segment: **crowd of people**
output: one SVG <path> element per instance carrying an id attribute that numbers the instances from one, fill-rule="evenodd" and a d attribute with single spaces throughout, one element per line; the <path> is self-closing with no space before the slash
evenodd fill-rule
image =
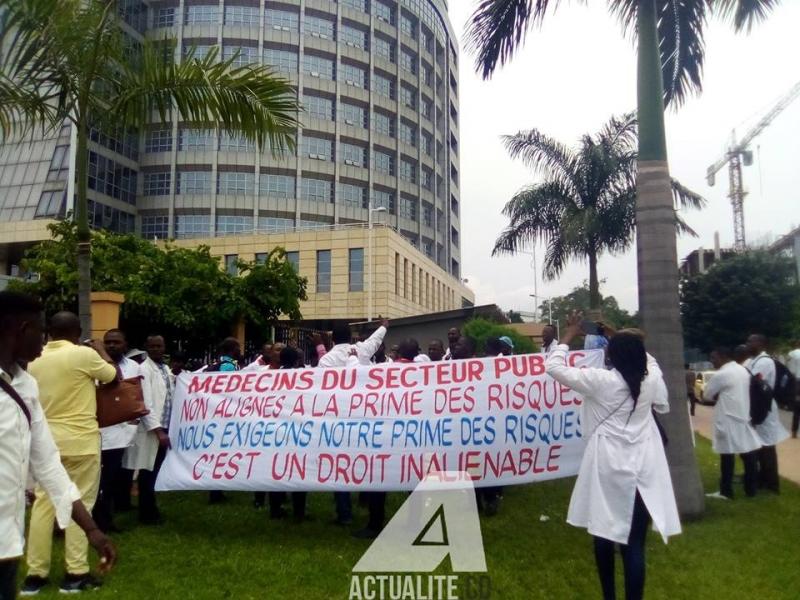
<path id="1" fill-rule="evenodd" d="M 0 295 L 0 493 L 0 600 L 14 598 L 16 574 L 23 553 L 26 492 L 34 491 L 25 558 L 27 573 L 20 593 L 33 596 L 50 583 L 53 525 L 65 529 L 65 574 L 59 590 L 68 594 L 96 588 L 102 583 L 89 572 L 88 545 L 101 553 L 101 572 L 113 566 L 117 553 L 106 534 L 119 531 L 115 518 L 120 512 L 133 510 L 132 490 L 136 490 L 138 523 L 148 526 L 163 523 L 154 488 L 160 467 L 171 447 L 170 416 L 177 378 L 188 369 L 186 356 L 176 351 L 167 358 L 167 340 L 156 334 L 147 337 L 144 351 L 130 349 L 124 330 L 110 329 L 99 342 L 83 339 L 79 317 L 66 311 L 49 318 L 45 346 L 41 306 L 31 297 L 4 291 Z M 614 598 L 614 556 L 618 546 L 624 563 L 626 598 L 641 598 L 644 586 L 646 534 L 650 521 L 665 539 L 681 531 L 664 448 L 665 441 L 655 413 L 669 410 L 667 389 L 657 362 L 646 352 L 644 334 L 637 330 L 617 331 L 603 324 L 588 332 L 581 315 L 571 315 L 560 341 L 553 326 L 545 326 L 542 337 L 548 375 L 585 396 L 582 426 L 587 445 L 569 507 L 568 523 L 587 529 L 594 539 L 595 557 L 604 597 Z M 752 425 L 749 411 L 752 376 L 774 387 L 777 363 L 766 353 L 767 339 L 752 334 L 743 348 L 717 348 L 710 357 L 717 370 L 706 386 L 705 397 L 716 399 L 713 447 L 721 456 L 720 497 L 732 498 L 735 454 L 743 458 L 745 493 L 753 496 L 759 488 L 779 492 L 776 446 L 789 435 L 778 419 L 777 405 L 760 424 Z M 266 343 L 255 357 L 246 361 L 237 338 L 224 339 L 214 360 L 191 368 L 197 372 L 338 367 L 469 359 L 476 356 L 476 341 L 451 328 L 446 340 L 430 339 L 424 352 L 415 338 L 387 348 L 385 342 L 389 322 L 383 319 L 372 335 L 354 342 L 348 325 L 336 326 L 329 336 L 313 334 L 307 354 L 294 343 Z M 97 421 L 97 387 L 138 378 L 149 413 L 137 421 L 100 428 Z M 360 538 L 376 538 L 386 522 L 386 492 L 362 492 L 357 499 L 368 511 L 367 525 L 352 534 Z M 579 369 L 568 366 L 568 345 L 582 335 L 588 347 L 605 349 L 607 368 Z M 256 510 L 268 509 L 270 519 L 289 518 L 286 492 L 259 492 L 252 499 Z M 481 487 L 476 490 L 478 505 L 487 517 L 497 514 L 503 494 L 501 487 Z M 335 492 L 333 498 L 336 525 L 347 526 L 354 522 L 351 493 Z M 506 336 L 486 339 L 484 356 L 513 355 L 515 343 Z M 298 522 L 308 520 L 306 492 L 291 492 L 291 516 Z M 210 491 L 209 503 L 223 503 L 228 498 L 220 491 Z"/>

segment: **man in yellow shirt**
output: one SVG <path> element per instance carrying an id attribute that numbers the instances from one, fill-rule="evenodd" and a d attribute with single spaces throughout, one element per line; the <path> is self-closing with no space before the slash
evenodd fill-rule
<path id="1" fill-rule="evenodd" d="M 100 437 L 96 414 L 96 381 L 107 383 L 116 379 L 117 371 L 101 344 L 95 344 L 91 347 L 80 345 L 81 329 L 78 317 L 70 312 L 59 312 L 51 318 L 49 331 L 50 339 L 40 357 L 29 365 L 28 370 L 38 383 L 41 404 L 65 469 L 78 488 L 85 506 L 90 512 L 98 494 L 100 470 Z M 47 583 L 50 569 L 54 518 L 54 509 L 50 500 L 40 487 L 36 488 L 36 498 L 31 515 L 27 554 L 28 576 L 23 584 L 22 595 L 33 595 Z M 60 588 L 61 592 L 70 593 L 98 587 L 99 583 L 90 575 L 88 560 L 88 541 L 86 536 L 74 522 L 65 531 L 65 552 L 66 574 Z"/>

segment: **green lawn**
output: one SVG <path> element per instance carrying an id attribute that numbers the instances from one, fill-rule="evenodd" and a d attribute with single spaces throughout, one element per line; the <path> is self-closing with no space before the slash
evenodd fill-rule
<path id="1" fill-rule="evenodd" d="M 122 559 L 101 590 L 91 594 L 91 598 L 151 599 L 196 598 L 202 599 L 347 598 L 351 569 L 369 543 L 351 538 L 348 531 L 327 524 L 334 514 L 331 494 L 310 494 L 310 511 L 316 521 L 303 524 L 270 521 L 266 513 L 253 511 L 251 494 L 234 494 L 228 505 L 209 507 L 202 493 L 161 494 L 160 501 L 167 524 L 159 528 L 136 527 L 132 515 L 120 515 L 119 524 L 127 531 L 114 537 Z M 800 488 L 784 481 L 781 496 L 766 495 L 747 500 L 741 492 L 734 502 L 708 500 L 706 514 L 702 521 L 685 524 L 685 532 L 665 546 L 657 535 L 649 534 L 647 597 L 673 600 L 686 598 L 763 599 L 800 597 Z M 499 517 L 481 520 L 493 599 L 579 599 L 599 597 L 589 535 L 564 523 L 573 480 L 507 488 Z M 717 490 L 718 461 L 705 440 L 699 440 L 698 453 L 707 492 Z M 361 526 L 367 515 L 360 508 L 354 526 Z M 395 509 L 406 495 L 389 496 Z M 38 597 L 58 597 L 53 586 Z M 538 519 L 543 513 L 551 518 L 545 523 Z M 60 578 L 61 567 L 53 575 Z"/>

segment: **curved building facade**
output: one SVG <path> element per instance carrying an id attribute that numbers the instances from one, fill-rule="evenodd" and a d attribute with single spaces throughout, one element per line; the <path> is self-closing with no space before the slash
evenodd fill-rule
<path id="1" fill-rule="evenodd" d="M 144 133 L 139 155 L 139 186 L 136 204 L 136 227 L 146 237 L 187 239 L 298 231 L 368 222 L 370 207 L 375 221 L 395 229 L 440 268 L 456 278 L 460 277 L 458 51 L 445 0 L 169 0 L 149 3 L 147 37 L 177 39 L 176 57 L 202 56 L 215 46 L 223 58 L 236 57 L 237 63 L 267 63 L 295 84 L 305 109 L 297 135 L 297 151 L 276 157 L 271 151 L 258 152 L 252 144 L 220 132 L 202 130 L 176 119 L 171 123 L 150 126 Z"/>

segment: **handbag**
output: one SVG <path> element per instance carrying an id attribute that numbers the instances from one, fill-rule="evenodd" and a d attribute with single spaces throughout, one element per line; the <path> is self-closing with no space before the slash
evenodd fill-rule
<path id="1" fill-rule="evenodd" d="M 97 418 L 99 426 L 103 428 L 135 420 L 147 415 L 150 411 L 145 406 L 141 380 L 144 379 L 140 376 L 135 378 L 125 379 L 118 379 L 108 384 L 99 386 L 96 393 L 97 407 Z"/>

